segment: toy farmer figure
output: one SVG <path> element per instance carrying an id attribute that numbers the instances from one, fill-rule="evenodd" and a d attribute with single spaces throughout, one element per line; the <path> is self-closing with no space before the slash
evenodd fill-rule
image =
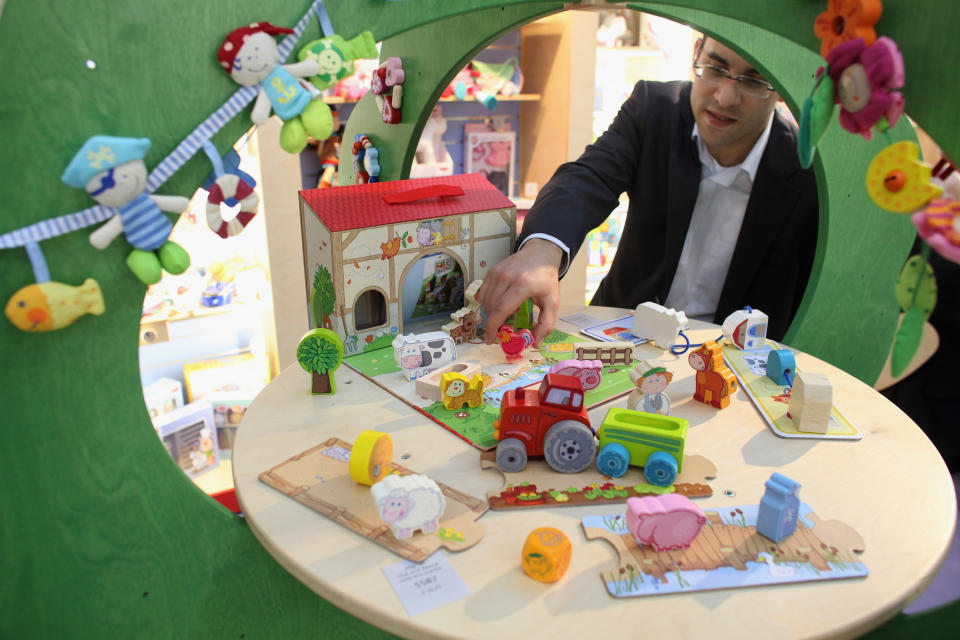
<path id="1" fill-rule="evenodd" d="M 107 136 L 92 136 L 81 148 L 73 158 L 61 177 L 62 181 L 72 187 L 84 189 L 98 204 L 118 210 L 108 222 L 90 236 L 91 245 L 104 250 L 116 236 L 123 232 L 128 242 L 134 249 L 126 259 L 127 265 L 142 282 L 149 285 L 159 281 L 164 269 L 172 274 L 180 274 L 188 268 L 190 263 L 189 255 L 182 247 L 168 239 L 173 225 L 163 212 L 182 213 L 188 206 L 189 200 L 183 196 L 151 195 L 146 192 L 147 170 L 142 159 L 150 146 L 150 140 Z"/>

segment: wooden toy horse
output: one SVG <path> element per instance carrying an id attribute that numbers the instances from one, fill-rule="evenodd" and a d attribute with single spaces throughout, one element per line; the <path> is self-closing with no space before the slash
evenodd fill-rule
<path id="1" fill-rule="evenodd" d="M 699 348 L 692 352 L 688 358 L 689 363 L 696 372 L 696 385 L 694 399 L 721 409 L 729 406 L 729 397 L 737 388 L 737 380 L 733 373 L 724 363 L 721 348 L 716 342 L 711 340 L 706 342 Z"/>

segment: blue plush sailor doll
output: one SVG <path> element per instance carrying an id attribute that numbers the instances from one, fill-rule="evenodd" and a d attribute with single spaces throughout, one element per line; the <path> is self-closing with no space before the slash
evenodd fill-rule
<path id="1" fill-rule="evenodd" d="M 91 245 L 104 250 L 116 236 L 123 232 L 128 242 L 134 249 L 126 259 L 127 265 L 141 281 L 148 285 L 160 281 L 163 269 L 173 274 L 183 273 L 190 265 L 189 255 L 182 247 L 168 239 L 173 225 L 163 212 L 182 213 L 188 206 L 188 198 L 180 196 L 154 195 L 146 193 L 147 169 L 142 159 L 150 146 L 150 140 L 97 135 L 90 138 L 75 155 L 62 175 L 62 181 L 72 187 L 85 189 L 94 200 L 104 206 L 116 209 L 118 213 L 90 236 Z"/>

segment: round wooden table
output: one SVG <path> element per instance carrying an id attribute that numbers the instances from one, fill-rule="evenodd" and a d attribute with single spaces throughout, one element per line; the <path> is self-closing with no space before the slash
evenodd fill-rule
<path id="1" fill-rule="evenodd" d="M 309 376 L 294 364 L 268 385 L 247 410 L 233 449 L 234 480 L 239 500 L 252 531 L 280 564 L 322 597 L 362 619 L 400 635 L 419 638 L 498 638 L 731 637 L 853 637 L 891 618 L 925 589 L 945 559 L 955 526 L 956 500 L 950 474 L 934 446 L 907 416 L 868 385 L 814 357 L 798 354 L 798 367 L 827 375 L 834 386 L 835 404 L 864 435 L 861 441 L 835 441 L 781 438 L 773 434 L 741 389 L 726 409 L 716 410 L 692 400 L 694 377 L 684 358 L 641 344 L 636 357 L 664 362 L 678 372 L 667 390 L 674 414 L 690 420 L 686 452 L 704 455 L 717 465 L 713 496 L 696 502 L 705 510 L 758 503 L 773 470 L 802 483 L 800 496 L 822 519 L 837 519 L 853 527 L 866 542 L 862 559 L 871 573 L 864 578 L 619 599 L 608 595 L 600 574 L 617 568 L 617 554 L 606 541 L 585 539 L 581 517 L 611 513 L 611 505 L 486 512 L 479 521 L 487 531 L 478 545 L 456 554 L 442 549 L 472 595 L 410 618 L 382 571 L 403 559 L 260 482 L 257 475 L 334 436 L 351 443 L 365 428 L 388 432 L 394 440 L 394 461 L 480 499 L 504 483 L 497 470 L 481 470 L 478 451 L 345 365 L 336 372 L 337 392 L 332 396 L 312 396 Z M 560 582 L 546 585 L 528 578 L 520 568 L 520 551 L 527 533 L 544 525 L 563 530 L 573 543 L 572 564 Z M 621 309 L 567 307 L 559 317 L 583 312 L 601 321 L 624 315 Z M 691 321 L 690 339 L 695 343 L 720 336 L 717 326 Z M 625 396 L 590 412 L 596 427 L 610 406 L 626 406 Z M 578 329 L 561 321 L 556 328 L 575 334 Z"/>

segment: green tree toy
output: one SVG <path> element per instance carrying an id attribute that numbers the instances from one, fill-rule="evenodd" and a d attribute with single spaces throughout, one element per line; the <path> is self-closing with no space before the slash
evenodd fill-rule
<path id="1" fill-rule="evenodd" d="M 338 334 L 331 330 L 323 328 L 318 328 L 309 331 L 302 337 L 298 345 L 297 354 L 297 359 L 302 368 L 306 371 L 312 373 L 312 383 L 311 390 L 313 394 L 335 394 L 335 379 L 332 373 L 340 366 L 344 354 L 343 343 Z"/>
<path id="2" fill-rule="evenodd" d="M 322 265 L 317 268 L 315 273 L 313 287 L 311 295 L 311 310 L 314 322 L 317 327 L 332 329 L 332 323 L 329 316 L 334 310 L 336 301 L 334 287 L 331 275 L 328 269 Z"/>

